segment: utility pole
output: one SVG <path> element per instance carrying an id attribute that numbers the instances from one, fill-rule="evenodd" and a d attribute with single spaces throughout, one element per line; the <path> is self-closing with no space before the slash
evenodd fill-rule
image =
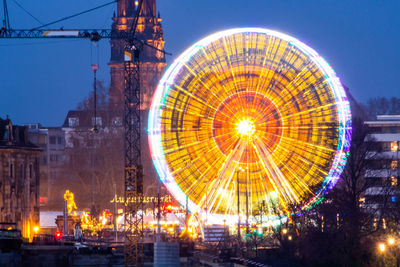
<path id="1" fill-rule="evenodd" d="M 68 214 L 67 205 L 67 201 L 64 197 L 63 213 L 63 234 L 64 236 L 68 235 Z"/>
<path id="2" fill-rule="evenodd" d="M 186 220 L 185 218 L 186 222 L 186 232 L 188 229 L 188 221 L 189 217 L 188 204 L 188 196 L 186 196 Z"/>
<path id="3" fill-rule="evenodd" d="M 158 190 L 157 207 L 157 229 L 156 238 L 156 242 L 161 242 L 161 228 L 160 221 L 161 215 L 160 194 L 160 181 L 158 181 L 158 187 L 157 192 Z"/>
<path id="4" fill-rule="evenodd" d="M 93 86 L 94 90 L 94 120 L 93 124 L 94 124 L 93 128 L 93 132 L 96 133 L 98 132 L 97 123 L 97 83 L 97 79 L 96 75 L 98 68 L 99 70 L 99 65 L 97 64 L 91 64 L 91 69 L 93 70 L 94 76 Z"/>
<path id="5" fill-rule="evenodd" d="M 114 206 L 114 215 L 113 222 L 114 226 L 115 240 L 116 244 L 118 242 L 117 223 L 117 202 L 116 200 L 117 196 L 116 189 L 116 185 L 115 180 L 113 184 L 114 190 L 114 199 L 115 197 Z"/>
<path id="6" fill-rule="evenodd" d="M 237 236 L 239 245 L 240 243 L 241 238 L 240 231 L 240 224 L 241 226 L 240 217 L 240 200 L 239 195 L 240 197 L 239 190 L 239 171 L 237 171 L 237 207 L 238 223 L 238 229 Z"/>
<path id="7" fill-rule="evenodd" d="M 246 172 L 246 234 L 249 234 L 249 218 L 248 201 L 248 180 L 247 169 Z"/>

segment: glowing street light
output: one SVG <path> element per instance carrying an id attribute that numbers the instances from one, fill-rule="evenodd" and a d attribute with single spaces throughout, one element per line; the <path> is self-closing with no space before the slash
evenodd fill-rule
<path id="1" fill-rule="evenodd" d="M 34 226 L 36 227 L 33 227 L 34 234 L 37 234 L 38 233 L 40 228 L 38 226 Z"/>
<path id="2" fill-rule="evenodd" d="M 379 243 L 378 247 L 380 252 L 382 252 L 383 253 L 386 249 L 386 247 L 384 243 Z"/>
<path id="3" fill-rule="evenodd" d="M 394 245 L 395 241 L 394 238 L 389 238 L 388 241 L 389 246 L 390 245 Z"/>
<path id="4" fill-rule="evenodd" d="M 282 231 L 283 234 L 287 234 L 287 229 L 285 227 Z"/>

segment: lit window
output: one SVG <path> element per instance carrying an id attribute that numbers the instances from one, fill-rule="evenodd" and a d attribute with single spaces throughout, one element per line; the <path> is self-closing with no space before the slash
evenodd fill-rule
<path id="1" fill-rule="evenodd" d="M 393 170 L 397 170 L 398 166 L 398 161 L 397 160 L 393 160 L 391 163 L 391 169 Z"/>
<path id="2" fill-rule="evenodd" d="M 398 145 L 397 141 L 392 141 L 391 144 L 391 150 L 392 152 L 396 152 L 398 149 Z"/>
<path id="3" fill-rule="evenodd" d="M 397 177 L 391 176 L 391 185 L 393 186 L 397 186 L 398 185 L 398 181 Z"/>
<path id="4" fill-rule="evenodd" d="M 56 144 L 56 136 L 50 136 L 49 141 L 50 144 Z"/>

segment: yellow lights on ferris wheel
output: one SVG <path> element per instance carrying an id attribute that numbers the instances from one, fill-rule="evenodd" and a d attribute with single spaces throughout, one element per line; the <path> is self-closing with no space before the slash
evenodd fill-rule
<path id="1" fill-rule="evenodd" d="M 347 159 L 351 134 L 351 113 L 344 89 L 330 66 L 311 48 L 294 38 L 278 32 L 259 28 L 240 28 L 215 33 L 197 42 L 176 59 L 163 76 L 153 97 L 148 126 L 150 150 L 153 162 L 161 180 L 180 203 L 194 212 L 207 213 L 210 223 L 236 220 L 238 213 L 238 203 L 247 203 L 239 205 L 239 214 L 245 214 L 247 207 L 251 215 L 261 203 L 265 204 L 266 216 L 286 215 L 285 206 L 303 204 L 302 209 L 309 208 L 317 202 L 325 191 L 333 187 L 339 178 Z"/>

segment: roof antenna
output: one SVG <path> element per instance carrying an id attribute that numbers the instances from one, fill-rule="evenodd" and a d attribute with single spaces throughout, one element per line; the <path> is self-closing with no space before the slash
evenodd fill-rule
<path id="1" fill-rule="evenodd" d="M 97 120 L 97 79 L 96 75 L 98 68 L 99 70 L 98 57 L 96 63 L 93 63 L 92 61 L 91 68 L 94 74 L 94 80 L 93 84 L 94 92 L 94 123 L 93 121 L 94 126 L 93 126 L 92 130 L 94 133 L 98 133 Z M 97 43 L 95 42 L 93 42 L 93 46 L 94 44 L 97 48 L 97 52 L 98 50 Z"/>
<path id="2" fill-rule="evenodd" d="M 7 33 L 8 29 L 9 31 L 11 27 L 10 26 L 8 11 L 7 5 L 7 1 L 5 0 L 3 0 L 3 14 L 4 12 L 3 24 L 2 28 L 0 30 L 0 35 L 1 35 L 4 33 L 2 32 Z"/>

